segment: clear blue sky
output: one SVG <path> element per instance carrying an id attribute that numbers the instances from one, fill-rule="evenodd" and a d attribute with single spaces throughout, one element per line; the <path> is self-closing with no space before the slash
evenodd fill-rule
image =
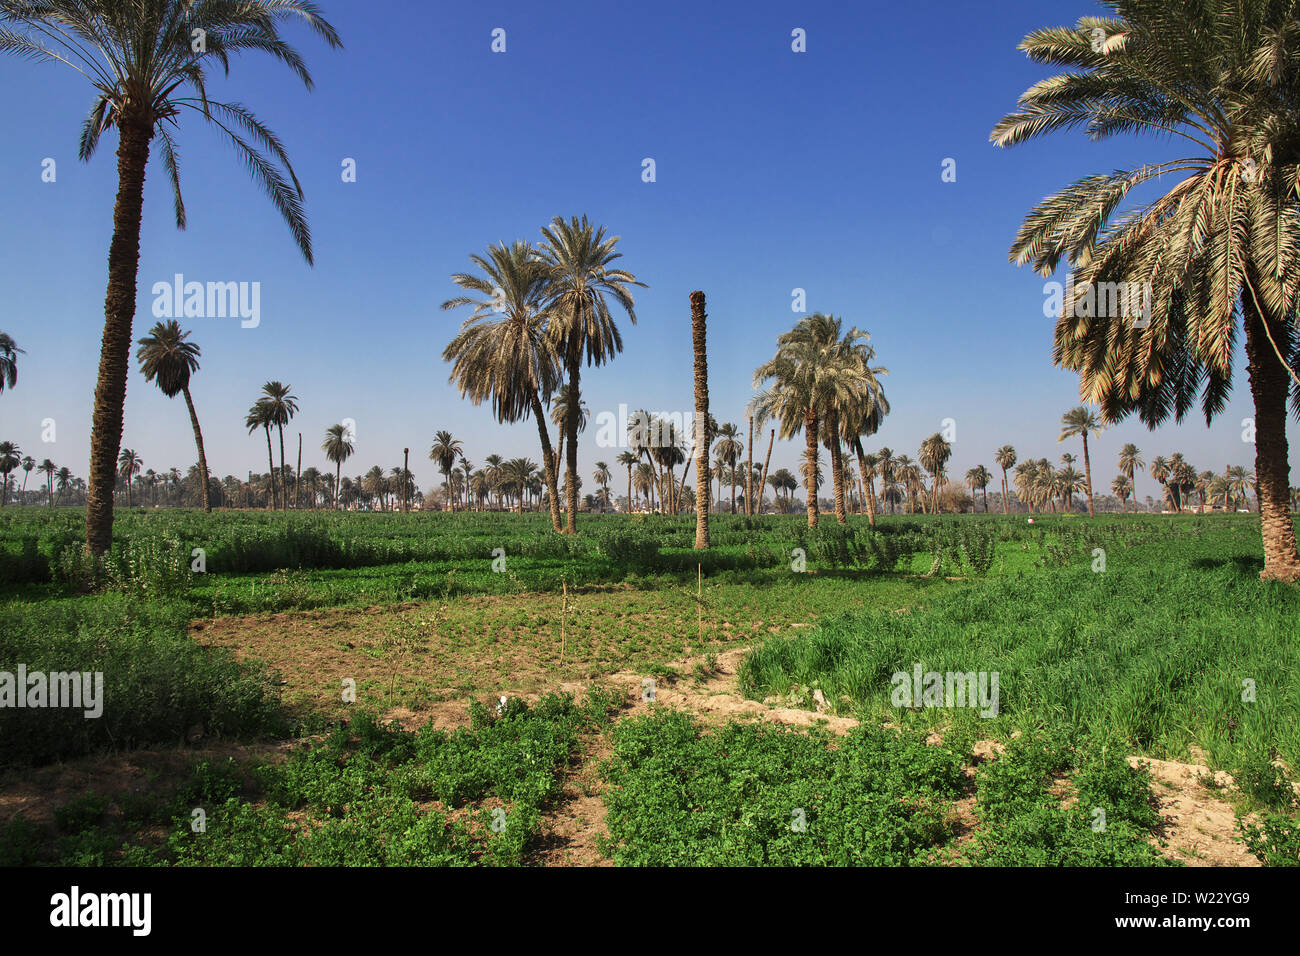
<path id="1" fill-rule="evenodd" d="M 583 374 L 584 397 L 594 415 L 620 405 L 683 412 L 693 407 L 688 293 L 708 293 L 711 399 L 715 417 L 741 423 L 754 368 L 772 354 L 776 336 L 792 324 L 791 289 L 806 288 L 808 310 L 832 312 L 871 332 L 894 411 L 875 442 L 916 457 L 918 443 L 952 417 L 957 429 L 950 472 L 958 477 L 1008 442 L 1026 459 L 1080 451 L 1057 443 L 1060 414 L 1077 403 L 1077 376 L 1054 367 L 1041 278 L 1007 263 L 1007 250 L 1024 213 L 1042 197 L 1081 176 L 1163 157 L 1167 146 L 1137 139 L 1096 145 L 1071 134 L 1004 152 L 987 142 L 991 127 L 1044 72 L 1015 49 L 1025 32 L 1097 12 L 1088 0 L 1004 0 L 1000 4 L 658 3 L 449 4 L 321 1 L 346 44 L 339 52 L 295 31 L 318 85 L 309 95 L 282 67 L 248 56 L 211 93 L 247 104 L 284 139 L 306 192 L 318 263 L 308 269 L 278 217 L 227 147 L 189 115 L 180 138 L 189 231 L 176 231 L 161 166 L 152 163 L 146 194 L 136 338 L 153 323 L 151 285 L 183 272 L 187 280 L 261 282 L 261 326 L 245 330 L 236 318 L 187 320 L 204 354 L 193 388 L 212 471 L 219 476 L 266 468 L 264 439 L 246 434 L 242 417 L 267 379 L 288 381 L 302 406 L 286 444 L 304 432 L 304 465 L 326 466 L 319 447 L 325 427 L 347 417 L 357 421 L 357 451 L 346 472 L 398 465 L 405 445 L 422 489 L 439 480 L 426 453 L 437 428 L 453 431 L 476 466 L 490 453 L 541 459 L 532 422 L 507 427 L 457 397 L 440 354 L 463 316 L 438 309 L 456 290 L 447 277 L 493 241 L 533 239 L 554 215 L 587 214 L 620 236 L 625 265 L 650 286 L 637 294 L 638 325 L 622 320 L 626 351 L 610 366 Z M 6 296 L 0 324 L 24 349 L 18 387 L 0 397 L 0 436 L 85 476 L 116 178 L 113 135 L 89 165 L 76 160 L 77 133 L 93 97 L 85 80 L 65 67 L 0 58 L 0 117 L 7 143 L 0 155 L 0 277 Z M 1245 372 L 1239 373 L 1230 406 L 1210 430 L 1199 417 L 1152 433 L 1133 420 L 1093 441 L 1094 487 L 1108 491 L 1119 446 L 1134 440 L 1150 459 L 1182 450 L 1199 471 L 1255 462 L 1240 422 L 1253 414 Z M 152 468 L 187 467 L 196 459 L 183 401 L 170 402 L 133 370 L 128 388 L 124 441 Z M 579 460 L 586 490 L 594 461 L 617 454 L 594 447 L 595 427 L 585 433 Z M 772 468 L 795 466 L 799 442 L 778 444 Z M 41 419 L 56 419 L 57 443 L 41 444 Z M 342 183 L 341 162 L 355 157 L 359 181 Z M 792 29 L 807 30 L 807 53 L 791 51 Z M 57 160 L 57 182 L 42 183 L 42 159 Z M 491 52 L 491 31 L 506 29 L 506 53 Z M 657 182 L 642 182 L 643 158 L 656 160 Z M 944 159 L 956 160 L 957 182 L 941 181 Z M 1155 492 L 1150 477 L 1138 477 L 1139 496 Z"/>

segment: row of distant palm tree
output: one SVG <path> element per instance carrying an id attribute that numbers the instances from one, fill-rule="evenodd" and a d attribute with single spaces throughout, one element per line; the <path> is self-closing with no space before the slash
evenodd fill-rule
<path id="1" fill-rule="evenodd" d="M 77 480 L 66 466 L 60 467 L 47 458 L 38 464 L 32 456 L 22 454 L 20 447 L 16 443 L 9 441 L 0 441 L 0 507 L 7 503 L 11 474 L 21 468 L 24 474 L 20 495 L 25 495 L 28 477 L 34 469 L 45 475 L 48 505 L 55 505 L 55 489 L 61 494 L 76 490 Z"/>

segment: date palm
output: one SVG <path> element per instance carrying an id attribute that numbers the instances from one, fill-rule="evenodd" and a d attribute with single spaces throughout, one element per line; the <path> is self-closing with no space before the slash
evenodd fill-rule
<path id="1" fill-rule="evenodd" d="M 549 271 L 547 299 L 548 327 L 556 353 L 560 357 L 571 395 L 580 396 L 581 365 L 600 366 L 622 351 L 622 339 L 606 299 L 610 298 L 625 311 L 633 324 L 637 323 L 631 286 L 647 287 L 631 273 L 612 264 L 622 256 L 615 250 L 620 237 L 606 236 L 604 227 L 597 227 L 585 217 L 566 220 L 556 216 L 549 227 L 541 229 L 545 241 L 540 251 Z M 577 472 L 578 409 L 576 401 L 568 406 L 563 432 L 567 442 L 566 475 L 567 513 L 566 534 L 575 534 L 579 482 Z"/>
<path id="2" fill-rule="evenodd" d="M 55 474 L 55 482 L 59 500 L 62 501 L 69 491 L 73 484 L 74 478 L 70 470 L 67 466 L 61 466 Z"/>
<path id="3" fill-rule="evenodd" d="M 709 520 L 709 495 L 711 484 L 709 456 L 713 430 L 709 408 L 707 357 L 707 314 L 705 292 L 695 291 L 690 294 L 693 352 L 693 387 L 695 403 L 695 433 L 692 437 L 692 449 L 698 461 L 695 505 L 696 517 L 696 531 L 695 550 L 702 550 L 710 548 Z M 763 488 L 760 484 L 759 497 L 761 502 Z"/>
<path id="4" fill-rule="evenodd" d="M 1121 500 L 1121 511 L 1127 511 L 1126 504 L 1127 499 L 1133 492 L 1133 485 L 1131 479 L 1122 474 L 1116 476 L 1112 482 L 1112 492 Z"/>
<path id="5" fill-rule="evenodd" d="M 754 371 L 754 387 L 762 389 L 751 404 L 752 413 L 759 419 L 777 421 L 780 438 L 789 439 L 803 431 L 805 440 L 805 484 L 808 491 L 807 511 L 809 528 L 818 525 L 818 441 L 823 437 L 822 424 L 827 423 L 825 434 L 831 448 L 833 480 L 836 488 L 836 520 L 844 520 L 839 413 L 865 385 L 862 363 L 855 357 L 846 355 L 841 342 L 841 321 L 833 316 L 815 313 L 802 319 L 790 331 L 778 336 L 776 355 Z"/>
<path id="6" fill-rule="evenodd" d="M 967 485 L 974 491 L 982 490 L 984 499 L 984 512 L 988 514 L 987 485 L 992 481 L 992 475 L 985 466 L 980 465 L 967 471 L 965 477 Z"/>
<path id="7" fill-rule="evenodd" d="M 1118 462 L 1120 473 L 1128 479 L 1130 490 L 1133 494 L 1136 513 L 1137 503 L 1135 479 L 1135 473 L 1143 469 L 1145 465 L 1141 450 L 1134 443 L 1127 443 L 1120 449 Z"/>
<path id="8" fill-rule="evenodd" d="M 341 510 L 341 465 L 355 452 L 348 427 L 343 422 L 327 427 L 321 449 L 328 460 L 336 465 L 336 472 L 334 486 L 335 510 Z M 269 430 L 268 432 L 268 450 L 269 448 Z"/>
<path id="9" fill-rule="evenodd" d="M 463 455 L 463 449 L 461 441 L 454 439 L 451 433 L 445 430 L 438 430 L 436 434 L 429 453 L 429 459 L 436 462 L 445 479 L 448 510 L 454 510 L 450 478 L 450 474 L 457 458 Z"/>
<path id="10" fill-rule="evenodd" d="M 9 484 L 9 476 L 22 462 L 21 449 L 16 443 L 9 441 L 2 441 L 0 445 L 0 508 L 6 503 Z"/>
<path id="11" fill-rule="evenodd" d="M 593 481 L 608 493 L 608 485 L 611 479 L 611 475 L 608 463 L 601 461 L 597 461 L 595 469 L 593 473 Z"/>
<path id="12" fill-rule="evenodd" d="M 270 431 L 273 421 L 270 408 L 266 404 L 259 400 L 251 407 L 245 418 L 245 425 L 250 435 L 259 428 L 263 429 L 266 437 L 268 454 L 268 463 L 269 501 L 270 506 L 274 511 L 277 503 L 276 494 L 276 484 L 274 474 L 275 470 Z"/>
<path id="13" fill-rule="evenodd" d="M 21 494 L 25 497 L 25 490 L 27 482 L 31 472 L 36 466 L 35 460 L 32 456 L 28 455 L 22 458 L 21 466 L 24 472 L 24 476 Z"/>
<path id="14" fill-rule="evenodd" d="M 736 465 L 743 453 L 744 446 L 739 437 L 739 428 L 733 423 L 725 423 L 718 426 L 717 440 L 713 450 L 719 461 L 725 463 L 729 472 L 734 473 Z M 735 505 L 735 491 L 736 485 L 733 474 L 731 480 L 731 502 L 730 511 L 733 516 L 736 512 Z"/>
<path id="15" fill-rule="evenodd" d="M 49 458 L 45 458 L 37 468 L 44 474 L 47 490 L 47 500 L 48 506 L 53 507 L 52 484 L 52 477 L 57 470 L 57 466 Z"/>
<path id="16" fill-rule="evenodd" d="M 1020 45 L 1032 60 L 1068 71 L 1034 84 L 992 132 L 992 141 L 1007 147 L 1060 130 L 1081 129 L 1094 141 L 1120 134 L 1143 133 L 1188 144 L 1185 157 L 1084 178 L 1043 201 L 1028 215 L 1009 253 L 1013 261 L 1050 275 L 1064 259 L 1074 270 L 1055 331 L 1055 363 L 1080 374 L 1080 397 L 1100 406 L 1102 422 L 1113 423 L 1135 413 L 1151 429 L 1173 416 L 1179 422 L 1198 400 L 1208 424 L 1224 408 L 1231 387 L 1238 332 L 1243 336 L 1255 417 L 1265 579 L 1300 581 L 1295 527 L 1285 507 L 1288 465 L 1286 407 L 1300 349 L 1294 318 L 1300 295 L 1300 204 L 1294 186 L 1300 171 L 1300 32 L 1295 29 L 1298 5 L 1290 0 L 1109 0 L 1112 17 L 1084 17 L 1074 27 L 1034 31 Z M 1097 302 L 1114 300 L 1115 289 L 1141 289 L 1141 316 Z M 1147 202 L 1118 211 L 1133 190 L 1148 184 L 1157 188 Z"/>
<path id="17" fill-rule="evenodd" d="M 469 257 L 479 272 L 458 274 L 451 278 L 466 293 L 441 304 L 444 311 L 469 305 L 474 309 L 443 353 L 443 359 L 453 363 L 450 380 L 456 383 L 461 395 L 477 405 L 488 400 L 498 422 L 515 423 L 532 415 L 538 430 L 554 529 L 561 530 L 556 466 L 543 406 L 548 405 L 561 382 L 560 359 L 547 332 L 546 294 L 550 271 L 530 243 L 519 241 L 489 247 L 486 254 Z"/>
<path id="18" fill-rule="evenodd" d="M 189 388 L 191 376 L 199 368 L 200 346 L 187 340 L 190 333 L 182 330 L 175 320 L 155 324 L 148 335 L 138 341 L 137 357 L 146 381 L 155 382 L 164 395 L 174 399 L 179 393 L 184 396 L 196 442 L 202 486 L 202 505 L 204 512 L 211 512 L 208 483 L 208 471 L 202 434 Z"/>
<path id="19" fill-rule="evenodd" d="M 854 453 L 864 481 L 870 478 L 874 483 L 874 468 L 869 468 L 862 439 L 874 436 L 879 430 L 891 409 L 879 378 L 888 375 L 888 370 L 882 366 L 872 366 L 876 353 L 868 343 L 870 335 L 854 327 L 845 334 L 838 345 L 838 353 L 845 362 L 856 368 L 860 378 L 859 391 L 845 398 L 832 413 L 832 420 L 837 418 L 843 443 Z M 874 487 L 866 497 L 869 525 L 875 527 Z"/>
<path id="20" fill-rule="evenodd" d="M 8 333 L 0 332 L 0 393 L 4 392 L 6 388 L 10 389 L 14 388 L 17 382 L 18 374 L 17 355 L 25 354 L 23 350 L 17 347 L 13 338 Z"/>
<path id="21" fill-rule="evenodd" d="M 280 448 L 280 476 L 281 505 L 283 510 L 288 510 L 289 506 L 287 497 L 288 475 L 286 464 L 283 428 L 291 421 L 298 411 L 296 396 L 291 394 L 291 387 L 278 381 L 271 381 L 264 384 L 262 397 L 258 401 L 266 407 L 271 424 L 277 428 Z"/>
<path id="22" fill-rule="evenodd" d="M 951 444 L 939 433 L 935 433 L 921 443 L 918 456 L 919 462 L 933 477 L 931 513 L 937 514 L 939 505 L 938 497 L 940 488 L 943 483 L 944 469 L 952 453 Z"/>
<path id="23" fill-rule="evenodd" d="M 123 414 L 136 296 L 145 175 L 155 140 L 172 193 L 176 226 L 185 229 L 187 216 L 180 189 L 176 134 L 186 110 L 191 110 L 228 142 L 285 220 L 306 261 L 312 262 L 311 236 L 303 208 L 303 194 L 284 147 L 276 135 L 242 105 L 222 102 L 209 96 L 209 69 L 214 67 L 228 74 L 232 58 L 245 51 L 262 52 L 286 65 L 310 90 L 313 82 L 300 54 L 281 37 L 280 27 L 288 21 L 301 21 L 333 47 L 341 46 L 337 33 L 308 0 L 0 0 L 0 51 L 36 61 L 62 63 L 80 72 L 95 89 L 94 101 L 82 129 L 78 156 L 89 162 L 106 130 L 118 130 L 118 185 L 109 255 L 105 318 L 92 424 L 86 539 L 90 552 L 101 555 L 111 546 L 114 470 L 121 442 Z"/>
<path id="24" fill-rule="evenodd" d="M 132 507 L 132 487 L 135 476 L 140 473 L 142 466 L 142 461 L 135 451 L 130 449 L 122 449 L 118 461 L 118 473 L 126 479 L 127 502 L 128 509 Z"/>
<path id="25" fill-rule="evenodd" d="M 655 475 L 653 467 L 645 462 L 639 462 L 636 466 L 633 477 L 633 487 L 646 503 L 647 511 L 653 507 L 652 495 L 655 482 Z"/>
<path id="26" fill-rule="evenodd" d="M 631 512 L 632 508 L 633 478 L 633 468 L 638 462 L 637 456 L 630 451 L 623 451 L 618 456 L 616 460 L 620 466 L 624 466 L 627 470 L 627 476 L 628 484 L 627 493 L 628 511 Z"/>
<path id="27" fill-rule="evenodd" d="M 1028 510 L 1033 510 L 1035 506 L 1035 490 L 1037 483 L 1037 462 L 1031 459 L 1020 463 L 1014 467 L 1014 476 L 1012 480 L 1018 497 Z"/>
<path id="28" fill-rule="evenodd" d="M 1007 472 L 1015 466 L 1017 461 L 1017 454 L 1015 448 L 1010 445 L 1004 445 L 995 452 L 994 459 L 996 464 L 1000 467 L 1002 474 L 1001 485 L 1003 498 L 1004 514 L 1010 514 L 1010 487 L 1008 483 Z"/>
<path id="29" fill-rule="evenodd" d="M 1061 421 L 1062 429 L 1058 438 L 1058 443 L 1073 437 L 1082 437 L 1086 484 L 1085 489 L 1087 495 L 1089 516 L 1094 516 L 1093 498 L 1088 438 L 1090 433 L 1095 436 L 1101 435 L 1101 425 L 1095 412 L 1087 406 L 1078 406 L 1064 414 Z"/>

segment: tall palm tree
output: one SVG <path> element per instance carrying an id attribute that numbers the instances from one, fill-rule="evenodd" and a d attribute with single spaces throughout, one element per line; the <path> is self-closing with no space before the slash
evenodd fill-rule
<path id="1" fill-rule="evenodd" d="M 183 393 L 188 410 L 197 447 L 202 484 L 202 505 L 205 512 L 211 512 L 208 484 L 208 470 L 201 430 L 189 388 L 191 375 L 199 369 L 200 346 L 186 340 L 191 333 L 183 331 L 175 320 L 155 324 L 148 335 L 138 341 L 137 357 L 146 381 L 155 382 L 168 399 Z"/>
<path id="2" fill-rule="evenodd" d="M 245 425 L 250 435 L 258 428 L 263 428 L 267 443 L 268 457 L 269 505 L 273 511 L 276 507 L 276 484 L 274 476 L 275 471 L 273 453 L 270 435 L 270 429 L 273 422 L 270 407 L 260 400 L 250 407 L 245 419 Z"/>
<path id="3" fill-rule="evenodd" d="M 292 420 L 298 410 L 296 397 L 290 393 L 291 387 L 278 381 L 271 381 L 264 384 L 262 397 L 257 400 L 267 408 L 270 423 L 277 428 L 280 448 L 280 476 L 281 505 L 284 510 L 288 510 L 289 506 L 287 495 L 288 483 L 288 474 L 286 465 L 283 428 Z"/>
<path id="4" fill-rule="evenodd" d="M 619 465 L 623 466 L 627 469 L 628 487 L 627 493 L 628 511 L 632 511 L 633 477 L 632 469 L 637 464 L 638 460 L 637 456 L 630 451 L 623 451 L 618 456 L 616 460 Z"/>
<path id="5" fill-rule="evenodd" d="M 639 462 L 636 467 L 633 479 L 633 486 L 646 502 L 648 509 L 654 507 L 651 498 L 655 482 L 655 475 L 653 467 L 645 462 Z"/>
<path id="6" fill-rule="evenodd" d="M 992 481 L 992 475 L 985 466 L 979 465 L 967 471 L 965 477 L 966 483 L 973 491 L 982 490 L 984 499 L 984 512 L 988 514 L 987 485 Z"/>
<path id="7" fill-rule="evenodd" d="M 491 454 L 485 457 L 485 478 L 487 489 L 498 494 L 498 507 L 500 503 L 498 486 L 501 476 L 501 467 L 504 459 L 498 454 Z"/>
<path id="8" fill-rule="evenodd" d="M 1028 510 L 1033 510 L 1035 499 L 1035 490 L 1037 482 L 1037 462 L 1033 460 L 1028 460 L 1015 465 L 1013 481 L 1018 498 L 1023 502 Z"/>
<path id="9" fill-rule="evenodd" d="M 1002 474 L 1001 485 L 1003 498 L 1004 514 L 1010 514 L 1010 487 L 1008 483 L 1007 472 L 1015 466 L 1017 461 L 1017 454 L 1015 448 L 1009 444 L 1000 447 L 995 453 L 994 458 L 996 464 L 1000 467 Z"/>
<path id="10" fill-rule="evenodd" d="M 8 333 L 0 332 L 0 393 L 3 393 L 6 388 L 11 389 L 15 386 L 18 378 L 17 355 L 26 353 L 17 347 L 13 338 Z"/>
<path id="11" fill-rule="evenodd" d="M 874 480 L 873 468 L 869 468 L 862 439 L 875 436 L 891 410 L 879 378 L 889 374 L 885 367 L 870 365 L 875 358 L 875 351 L 868 343 L 869 335 L 855 327 L 845 334 L 837 346 L 837 352 L 841 359 L 851 367 L 855 367 L 860 377 L 859 390 L 854 394 L 845 396 L 831 415 L 832 423 L 837 416 L 842 440 L 855 454 L 863 480 Z M 874 491 L 872 487 L 866 496 L 869 524 L 875 526 Z"/>
<path id="12" fill-rule="evenodd" d="M 61 502 L 71 488 L 73 481 L 73 476 L 70 470 L 67 466 L 61 466 L 55 474 L 56 483 L 56 487 L 59 494 L 59 499 Z"/>
<path id="13" fill-rule="evenodd" d="M 1080 397 L 1099 405 L 1103 422 L 1116 422 L 1135 412 L 1149 428 L 1184 417 L 1199 397 L 1207 423 L 1224 408 L 1231 384 L 1240 313 L 1255 419 L 1265 579 L 1300 580 L 1295 528 L 1285 506 L 1288 473 L 1286 406 L 1300 347 L 1292 319 L 1300 296 L 1300 203 L 1293 187 L 1300 170 L 1300 120 L 1294 107 L 1300 88 L 1300 35 L 1295 28 L 1297 4 L 1288 0 L 1111 0 L 1115 18 L 1085 17 L 1073 28 L 1035 30 L 1020 45 L 1032 60 L 1069 71 L 1032 86 L 992 132 L 994 142 L 1007 147 L 1059 130 L 1081 128 L 1094 142 L 1120 133 L 1147 133 L 1188 143 L 1188 156 L 1085 178 L 1044 200 L 1028 215 L 1011 249 L 1011 260 L 1050 275 L 1064 258 L 1075 269 L 1055 331 L 1056 364 L 1080 373 Z M 1097 290 L 1141 289 L 1142 317 L 1097 303 Z M 1118 211 L 1132 190 L 1173 173 L 1171 185 L 1142 206 Z"/>
<path id="14" fill-rule="evenodd" d="M 808 492 L 807 511 L 809 528 L 818 524 L 818 442 L 822 435 L 821 423 L 827 421 L 826 438 L 831 448 L 833 481 L 836 485 L 836 519 L 844 521 L 841 448 L 839 413 L 863 387 L 864 379 L 860 360 L 845 353 L 840 337 L 842 324 L 836 317 L 815 313 L 800 320 L 793 329 L 779 336 L 777 354 L 754 372 L 754 387 L 762 389 L 750 406 L 757 418 L 777 420 L 782 439 L 791 438 L 802 430 L 805 438 L 805 481 Z"/>
<path id="15" fill-rule="evenodd" d="M 611 479 L 611 475 L 608 463 L 601 461 L 597 461 L 595 469 L 593 473 L 593 481 L 608 493 L 608 485 Z"/>
<path id="16" fill-rule="evenodd" d="M 1128 479 L 1130 490 L 1133 494 L 1136 512 L 1137 504 L 1135 478 L 1135 473 L 1143 469 L 1145 465 L 1141 450 L 1134 443 L 1126 443 L 1120 450 L 1118 462 L 1120 473 Z"/>
<path id="17" fill-rule="evenodd" d="M 1062 430 L 1058 438 L 1058 443 L 1072 437 L 1081 436 L 1083 443 L 1083 452 L 1089 516 L 1094 516 L 1093 498 L 1088 440 L 1089 433 L 1098 437 L 1101 433 L 1101 425 L 1095 412 L 1087 406 L 1078 406 L 1064 414 L 1061 421 Z"/>
<path id="18" fill-rule="evenodd" d="M 48 506 L 53 507 L 52 486 L 52 476 L 56 473 L 57 467 L 49 458 L 45 458 L 40 464 L 37 469 L 45 475 L 47 490 L 47 498 Z"/>
<path id="19" fill-rule="evenodd" d="M 31 472 L 36 466 L 35 460 L 32 456 L 28 455 L 22 458 L 21 466 L 24 472 L 24 476 L 21 495 L 25 496 L 26 484 Z"/>
<path id="20" fill-rule="evenodd" d="M 334 48 L 342 46 L 336 33 L 310 0 L 79 0 L 0 0 L 1 50 L 38 61 L 66 63 L 91 81 L 96 95 L 80 139 L 79 158 L 90 161 L 105 130 L 118 129 L 118 188 L 109 255 L 105 318 L 92 428 L 86 538 L 91 553 L 102 554 L 111 546 L 114 473 L 123 431 L 123 413 L 136 295 L 145 175 L 154 138 L 173 194 L 176 226 L 185 228 L 186 213 L 180 190 L 176 143 L 173 137 L 185 108 L 194 111 L 228 141 L 286 222 L 306 261 L 312 262 L 311 236 L 303 210 L 303 193 L 279 138 L 242 105 L 217 101 L 208 94 L 210 66 L 228 73 L 231 60 L 243 51 L 261 51 L 286 64 L 310 90 L 313 83 L 301 55 L 280 36 L 280 26 L 287 21 L 299 19 Z"/>
<path id="21" fill-rule="evenodd" d="M 538 430 L 554 528 L 561 531 L 555 462 L 543 407 L 549 404 L 561 381 L 559 357 L 547 332 L 546 294 L 550 271 L 530 243 L 518 241 L 489 247 L 485 256 L 473 255 L 469 258 L 481 274 L 457 274 L 451 278 L 466 294 L 443 302 L 443 310 L 472 305 L 473 311 L 443 353 L 443 360 L 453 363 L 450 379 L 476 405 L 488 400 L 498 422 L 514 423 L 532 415 Z"/>
<path id="22" fill-rule="evenodd" d="M 1062 499 L 1063 510 L 1067 513 L 1072 512 L 1074 496 L 1084 490 L 1084 481 L 1082 476 L 1070 465 L 1055 474 L 1055 491 Z"/>
<path id="23" fill-rule="evenodd" d="M 16 443 L 9 441 L 1 441 L 0 446 L 0 507 L 6 504 L 9 480 L 9 476 L 22 462 L 21 449 Z"/>
<path id="24" fill-rule="evenodd" d="M 341 466 L 354 452 L 353 444 L 348 440 L 349 431 L 346 425 L 340 423 L 327 428 L 321 448 L 328 460 L 336 464 L 336 471 L 334 487 L 335 509 L 339 510 L 341 506 L 341 496 L 338 492 L 341 488 Z"/>
<path id="25" fill-rule="evenodd" d="M 132 507 L 132 487 L 135 476 L 140 472 L 143 462 L 133 449 L 121 449 L 118 463 L 120 475 L 126 479 L 127 503 L 128 508 Z"/>
<path id="26" fill-rule="evenodd" d="M 697 459 L 696 499 L 696 531 L 695 550 L 704 550 L 710 547 L 709 522 L 709 496 L 711 481 L 709 453 L 711 439 L 706 338 L 707 334 L 706 296 L 701 290 L 690 294 L 693 350 L 693 377 L 695 408 L 695 433 L 692 437 L 692 446 Z M 763 494 L 760 486 L 760 501 Z"/>
<path id="27" fill-rule="evenodd" d="M 1121 511 L 1127 511 L 1126 502 L 1128 497 L 1133 494 L 1133 484 L 1131 479 L 1125 475 L 1121 474 L 1113 478 L 1112 487 L 1112 492 L 1121 500 Z"/>
<path id="28" fill-rule="evenodd" d="M 720 461 L 724 462 L 729 470 L 733 472 L 737 463 L 743 452 L 743 444 L 739 439 L 739 428 L 733 423 L 726 423 L 718 426 L 717 440 L 714 450 Z M 731 480 L 731 514 L 735 514 L 735 485 L 734 476 Z"/>
<path id="29" fill-rule="evenodd" d="M 462 442 L 453 438 L 451 433 L 445 430 L 438 430 L 436 434 L 429 453 L 429 459 L 437 462 L 439 469 L 444 475 L 447 497 L 448 510 L 454 510 L 450 479 L 450 474 L 457 458 L 463 454 Z"/>
<path id="30" fill-rule="evenodd" d="M 613 319 L 606 296 L 612 298 L 627 314 L 633 324 L 637 323 L 631 286 L 647 287 L 630 272 L 612 265 L 622 255 L 615 250 L 620 237 L 606 237 L 604 227 L 596 227 L 585 217 L 566 220 L 556 216 L 542 231 L 545 242 L 539 251 L 549 270 L 547 306 L 549 312 L 548 331 L 567 377 L 567 385 L 573 397 L 580 395 L 581 364 L 600 366 L 623 350 L 621 336 Z M 566 534 L 575 534 L 578 499 L 577 451 L 578 411 L 576 400 L 567 410 L 564 433 L 568 443 L 566 465 L 567 507 Z"/>
<path id="31" fill-rule="evenodd" d="M 943 483 L 944 469 L 952 453 L 951 444 L 938 432 L 922 441 L 918 455 L 919 463 L 933 476 L 931 498 L 932 502 L 931 513 L 937 514 L 939 505 L 938 498 L 940 488 Z"/>

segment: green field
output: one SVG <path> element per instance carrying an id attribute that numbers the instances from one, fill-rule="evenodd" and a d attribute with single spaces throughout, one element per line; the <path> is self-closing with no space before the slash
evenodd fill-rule
<path id="1" fill-rule="evenodd" d="M 602 860 L 623 864 L 1146 864 L 1195 862 L 1163 851 L 1158 784 L 1128 757 L 1204 764 L 1236 781 L 1215 795 L 1241 816 L 1235 842 L 1267 864 L 1300 863 L 1295 797 L 1285 780 L 1300 758 L 1300 591 L 1261 580 L 1256 515 L 1158 516 L 891 516 L 808 529 L 803 516 L 714 516 L 710 552 L 693 552 L 694 517 L 585 515 L 576 538 L 551 534 L 547 516 L 503 514 L 284 514 L 139 510 L 117 515 L 111 558 L 97 568 L 80 559 L 81 511 L 9 507 L 0 512 L 0 671 L 103 671 L 107 694 L 100 719 L 69 710 L 0 708 L 4 792 L 19 809 L 0 817 L 0 862 L 82 864 L 553 864 L 573 805 L 599 800 L 601 821 L 587 841 Z M 996 674 L 996 709 L 925 699 L 898 704 L 894 674 Z M 757 709 L 818 711 L 796 727 L 715 714 L 697 702 L 725 699 Z M 639 679 L 654 679 L 666 700 L 647 703 Z M 342 700 L 339 675 L 354 678 L 355 702 Z M 718 660 L 736 659 L 739 671 L 727 685 Z"/>

